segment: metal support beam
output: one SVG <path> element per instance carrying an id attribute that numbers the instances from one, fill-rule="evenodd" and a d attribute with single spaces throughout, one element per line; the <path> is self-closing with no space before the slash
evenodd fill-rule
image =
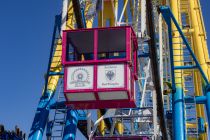
<path id="1" fill-rule="evenodd" d="M 199 68 L 197 66 L 193 65 L 191 66 L 176 66 L 175 65 L 174 70 L 179 70 L 188 69 L 192 69 Z"/>
<path id="2" fill-rule="evenodd" d="M 147 26 L 148 32 L 149 37 L 151 38 L 148 42 L 149 46 L 149 50 L 151 62 L 152 71 L 153 79 L 153 84 L 154 82 L 157 98 L 156 97 L 157 103 L 157 109 L 160 122 L 160 127 L 162 134 L 164 140 L 167 140 L 168 138 L 166 127 L 164 112 L 164 107 L 163 102 L 162 98 L 163 99 L 161 91 L 160 79 L 160 75 L 158 61 L 157 50 L 156 45 L 155 32 L 154 25 L 155 25 L 153 17 L 154 17 L 152 8 L 153 10 L 152 0 L 147 0 L 146 5 L 148 22 Z"/>
<path id="3" fill-rule="evenodd" d="M 73 3 L 73 7 L 76 21 L 77 24 L 77 28 L 84 28 L 85 27 L 84 23 L 82 19 L 83 19 L 82 16 L 80 5 L 80 1 L 78 0 L 73 0 L 72 3 Z"/>
<path id="4" fill-rule="evenodd" d="M 61 76 L 65 74 L 62 72 L 49 72 L 48 76 L 57 76 L 61 75 Z"/>
<path id="5" fill-rule="evenodd" d="M 208 123 L 210 123 L 210 85 L 208 85 L 206 91 L 206 100 L 207 98 L 206 103 L 206 109 L 207 115 Z M 208 124 L 208 132 L 210 132 L 210 128 Z"/>
<path id="6" fill-rule="evenodd" d="M 205 74 L 191 48 L 180 27 L 174 16 L 171 11 L 169 7 L 165 6 L 161 6 L 160 8 L 160 12 L 161 12 L 168 26 L 169 31 L 169 40 L 171 49 L 172 49 L 172 40 L 170 40 L 170 38 L 172 38 L 170 27 L 171 26 L 171 22 L 172 20 L 177 29 L 182 39 L 194 61 L 196 65 L 194 66 L 180 66 L 173 69 L 187 69 L 198 68 L 202 76 L 203 80 L 205 83 L 206 86 L 207 84 L 206 95 L 204 96 L 199 96 L 195 98 L 197 104 L 202 104 L 206 103 L 206 107 L 207 111 L 208 122 L 210 122 L 210 93 L 209 82 L 206 74 Z M 185 123 L 184 118 L 184 113 L 183 108 L 184 108 L 183 94 L 180 94 L 182 89 L 179 87 L 178 89 L 176 86 L 176 92 L 174 95 L 174 133 L 175 131 L 174 139 L 177 140 L 181 140 L 186 139 L 185 133 L 185 129 L 184 124 Z M 185 97 L 185 100 L 190 102 L 193 99 L 186 99 Z"/>
<path id="7" fill-rule="evenodd" d="M 158 136 L 158 126 L 157 121 L 158 123 L 157 112 L 157 102 L 156 97 L 157 99 L 156 95 L 157 96 L 155 91 L 152 93 L 153 97 L 153 118 L 154 132 L 154 138 L 153 136 L 154 140 L 156 140 Z"/>
<path id="8" fill-rule="evenodd" d="M 196 96 L 195 98 L 190 96 L 186 96 L 184 97 L 185 103 L 192 103 L 196 102 L 196 104 L 205 104 L 207 100 L 206 96 Z"/>
<path id="9" fill-rule="evenodd" d="M 147 34 L 146 33 L 146 0 L 141 0 L 141 35 L 142 39 L 144 36 L 145 38 Z"/>
<path id="10" fill-rule="evenodd" d="M 184 140 L 186 139 L 185 124 L 185 120 L 184 103 L 184 98 L 183 89 L 179 87 L 176 88 L 176 93 L 173 94 L 173 99 L 172 97 L 173 103 L 172 107 L 173 109 L 173 128 L 174 140 Z"/>
<path id="11" fill-rule="evenodd" d="M 53 95 L 51 92 L 47 91 L 47 93 L 45 93 L 49 96 L 46 98 L 46 96 L 42 96 L 39 102 L 36 113 L 30 132 L 29 137 L 28 139 L 31 140 L 42 140 L 42 139 L 44 132 L 47 121 L 49 114 L 49 108 L 50 102 L 52 98 L 52 94 Z"/>
<path id="12" fill-rule="evenodd" d="M 77 127 L 78 121 L 78 116 L 77 112 L 69 109 L 70 110 L 67 110 L 66 122 L 65 125 L 63 137 L 63 140 L 75 140 L 76 136 Z"/>
<path id="13" fill-rule="evenodd" d="M 49 114 L 50 104 L 51 100 L 53 97 L 54 90 L 49 90 L 48 87 L 48 80 L 51 63 L 53 55 L 54 41 L 55 43 L 56 30 L 59 29 L 60 29 L 61 23 L 61 18 L 60 16 L 56 16 L 55 19 L 54 29 L 53 34 L 51 46 L 51 51 L 50 53 L 48 66 L 47 71 L 47 76 L 45 80 L 45 85 L 44 89 L 43 94 L 40 99 L 37 109 L 30 132 L 28 139 L 31 140 L 40 140 L 42 139 L 45 128 Z"/>
<path id="14" fill-rule="evenodd" d="M 193 52 L 193 51 L 188 42 L 177 21 L 176 22 L 176 18 L 173 15 L 169 7 L 165 6 L 162 6 L 159 8 L 161 13 L 162 13 L 165 20 L 165 21 L 170 20 L 172 20 L 178 31 L 181 37 L 189 52 L 193 59 L 201 74 L 204 80 L 205 84 L 209 85 L 207 84 L 209 84 L 208 79 L 201 67 L 196 57 Z"/>
<path id="15" fill-rule="evenodd" d="M 169 45 L 170 53 L 171 68 L 172 84 L 172 89 L 173 95 L 172 99 L 173 105 L 172 104 L 173 112 L 173 136 L 174 140 L 185 140 L 186 138 L 185 131 L 185 127 L 184 102 L 184 97 L 183 90 L 180 84 L 176 84 L 175 79 L 175 74 L 174 69 L 175 71 L 174 60 L 173 44 L 172 35 L 172 27 L 170 14 L 168 12 L 164 12 L 164 13 L 160 10 L 161 11 L 164 18 L 168 26 Z"/>
<path id="16" fill-rule="evenodd" d="M 87 110 L 87 135 L 89 136 L 91 133 L 92 125 L 91 114 L 90 110 Z"/>

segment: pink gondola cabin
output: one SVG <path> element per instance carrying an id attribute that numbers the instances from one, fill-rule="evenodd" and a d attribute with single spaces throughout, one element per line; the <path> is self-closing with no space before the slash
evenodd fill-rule
<path id="1" fill-rule="evenodd" d="M 130 26 L 121 26 L 119 27 L 95 28 L 88 29 L 68 30 L 63 31 L 62 48 L 62 63 L 64 67 L 64 92 L 66 100 L 66 105 L 71 108 L 76 109 L 92 109 L 115 108 L 136 108 L 135 99 L 136 95 L 135 90 L 135 82 L 137 79 L 137 50 L 138 46 L 137 41 L 135 34 Z"/>

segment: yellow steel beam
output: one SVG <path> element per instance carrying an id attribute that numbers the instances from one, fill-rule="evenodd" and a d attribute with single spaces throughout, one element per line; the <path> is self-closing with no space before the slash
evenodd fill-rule
<path id="1" fill-rule="evenodd" d="M 71 0 L 68 7 L 68 13 L 67 18 L 68 16 L 66 24 L 66 30 L 70 30 L 74 29 L 74 26 L 76 22 L 75 19 L 74 15 L 73 4 Z"/>
<path id="2" fill-rule="evenodd" d="M 130 12 L 132 17 L 134 17 L 134 9 L 135 1 L 130 0 L 129 2 L 130 8 Z"/>
<path id="3" fill-rule="evenodd" d="M 199 1 L 197 0 L 181 0 L 180 7 L 181 13 L 185 13 L 187 17 L 186 20 L 187 23 L 190 27 L 190 29 L 185 29 L 182 31 L 186 34 L 185 35 L 189 37 L 187 41 L 191 41 L 191 45 L 194 52 L 198 59 L 201 64 L 205 63 L 205 61 L 208 62 L 208 59 L 206 59 L 208 56 L 208 52 L 205 47 L 201 49 L 199 53 L 198 50 L 198 46 L 200 50 L 200 45 L 199 47 L 198 45 L 197 47 L 198 43 L 199 42 L 199 44 L 205 43 L 206 42 L 202 42 L 197 41 L 200 33 L 201 36 L 205 30 L 203 23 L 202 14 L 200 8 L 196 8 L 195 2 L 196 4 L 197 2 L 197 7 L 199 5 Z M 194 79 L 195 95 L 197 96 L 201 96 L 202 94 L 202 82 L 200 73 L 198 71 L 194 71 Z M 196 105 L 196 109 L 197 117 L 201 117 L 205 119 L 204 108 L 204 106 L 202 105 Z M 207 139 L 206 134 L 201 134 L 199 138 L 199 139 L 203 140 Z M 202 68 L 206 69 L 203 71 L 207 71 L 205 64 L 204 65 Z M 198 28 L 199 28 L 200 32 L 198 34 Z M 198 10 L 196 14 L 196 9 Z M 203 45 L 206 46 L 206 45 L 207 44 Z M 201 53 L 203 55 L 201 56 Z M 192 41 L 191 39 L 192 36 Z M 200 28 L 199 26 L 200 24 Z"/>
<path id="4" fill-rule="evenodd" d="M 107 128 L 104 120 L 100 121 L 100 122 L 98 126 L 98 129 L 102 136 L 106 135 L 105 134 L 106 128 Z M 101 111 L 97 110 L 97 117 L 100 118 L 102 116 Z"/>
<path id="5" fill-rule="evenodd" d="M 50 71 L 55 72 L 60 72 L 62 69 L 61 59 L 62 51 L 62 39 L 58 39 L 57 43 L 55 47 L 56 49 L 54 55 L 52 59 L 50 70 Z M 75 22 L 74 18 L 73 14 L 74 15 L 72 2 L 71 1 L 68 7 L 68 13 L 67 17 L 68 16 L 65 29 L 74 29 L 74 26 Z M 60 77 L 58 76 L 49 76 L 48 80 L 48 84 L 47 89 L 51 91 L 55 91 L 56 88 Z"/>
<path id="6" fill-rule="evenodd" d="M 180 36 L 178 32 L 175 30 L 177 30 L 174 24 L 172 24 L 172 31 L 174 31 L 172 35 L 173 35 L 173 42 L 176 44 L 173 44 L 174 54 L 174 66 L 181 66 L 182 64 L 182 62 L 181 62 L 183 59 L 181 48 L 182 48 L 181 43 L 181 39 L 177 37 Z M 171 8 L 174 15 L 176 19 L 179 23 L 181 23 L 180 20 L 179 6 L 180 0 L 171 0 Z M 175 78 L 176 86 L 178 87 L 182 87 L 182 77 L 181 79 L 182 75 L 182 70 L 176 70 L 175 73 Z"/>
<path id="7" fill-rule="evenodd" d="M 62 51 L 62 46 L 61 39 L 60 39 L 57 41 L 56 50 L 52 59 L 50 70 L 50 71 L 55 72 L 60 72 L 62 69 L 61 59 Z M 58 84 L 59 78 L 61 76 L 49 76 L 48 80 L 48 84 L 47 89 L 51 91 L 55 91 L 55 90 L 57 86 L 57 82 Z"/>
<path id="8" fill-rule="evenodd" d="M 190 11 L 191 23 L 194 30 L 194 32 L 192 33 L 194 45 L 194 51 L 198 54 L 196 55 L 204 72 L 208 79 L 210 78 L 210 69 L 208 67 L 209 56 L 208 51 L 206 40 L 204 34 L 205 34 L 205 30 L 203 28 L 202 14 L 200 10 L 199 3 L 199 1 L 197 0 L 191 0 L 189 4 L 190 4 Z"/>
<path id="9" fill-rule="evenodd" d="M 54 55 L 52 59 L 50 70 L 50 71 L 55 72 L 60 72 L 62 69 L 61 59 L 62 51 L 62 40 L 60 39 L 59 38 L 55 47 L 56 49 Z M 71 0 L 68 7 L 68 11 L 67 16 L 68 16 L 65 29 L 70 30 L 74 29 L 74 26 L 76 22 L 74 16 L 73 5 Z M 48 80 L 48 84 L 47 89 L 51 91 L 55 91 L 56 88 L 59 80 L 60 76 L 49 76 Z M 87 23 L 87 27 L 90 28 L 92 27 L 92 23 L 93 19 L 90 19 L 90 20 L 85 23 Z M 86 6 L 85 11 L 87 11 L 88 7 L 89 9 L 90 3 L 87 3 Z"/>
<path id="10" fill-rule="evenodd" d="M 94 18 L 90 18 L 92 19 L 86 20 L 86 27 L 88 28 L 92 28 Z M 92 5 L 91 1 L 86 1 L 85 15 L 86 15 L 89 9 Z"/>
<path id="11" fill-rule="evenodd" d="M 105 27 L 107 22 L 109 22 L 110 27 L 111 26 L 115 26 L 115 18 L 114 14 L 115 12 L 113 8 L 112 7 L 112 1 L 103 1 L 103 5 L 102 9 L 98 14 L 98 27 Z"/>
<path id="12" fill-rule="evenodd" d="M 128 20 L 127 7 L 128 3 L 127 5 L 128 1 L 129 0 L 124 0 L 124 7 L 123 7 L 125 10 L 124 15 L 125 21 L 127 24 Z"/>
<path id="13" fill-rule="evenodd" d="M 189 2 L 190 10 L 190 16 L 192 27 L 194 30 L 194 32 L 192 32 L 193 44 L 193 49 L 195 54 L 199 61 L 202 68 L 208 79 L 210 78 L 209 69 L 208 63 L 209 59 L 206 41 L 205 38 L 205 36 L 201 36 L 201 34 L 205 34 L 205 29 L 203 23 L 202 15 L 199 4 L 200 5 L 198 0 L 192 0 Z M 202 94 L 202 88 L 203 84 L 202 82 L 200 73 L 197 72 L 196 71 L 194 76 L 195 78 L 195 90 L 196 96 L 201 96 Z M 204 105 L 196 105 L 197 116 L 205 119 L 204 108 L 205 110 Z M 199 139 L 204 140 L 208 139 L 207 138 L 207 134 L 206 133 L 200 135 Z"/>
<path id="14" fill-rule="evenodd" d="M 122 135 L 124 131 L 124 126 L 122 122 L 120 121 L 118 121 L 115 126 L 116 127 L 119 134 Z"/>
<path id="15" fill-rule="evenodd" d="M 197 128 L 197 124 L 191 123 L 187 123 L 186 126 L 188 128 Z"/>

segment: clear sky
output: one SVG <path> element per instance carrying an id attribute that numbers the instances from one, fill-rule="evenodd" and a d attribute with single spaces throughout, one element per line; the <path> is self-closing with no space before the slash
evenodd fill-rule
<path id="1" fill-rule="evenodd" d="M 62 1 L 60 0 L 9 0 L 4 1 L 4 0 L 0 2 L 0 58 L 1 65 L 0 68 L 1 77 L 0 84 L 1 89 L 0 94 L 0 123 L 4 124 L 6 128 L 13 129 L 15 125 L 17 125 L 28 134 L 32 123 L 35 112 L 41 93 L 44 83 L 44 73 L 46 73 L 47 66 L 52 35 L 54 22 L 54 16 L 60 12 Z"/>
<path id="2" fill-rule="evenodd" d="M 0 63 L 1 61 L 0 70 L 0 96 L 0 124 L 5 124 L 6 129 L 13 130 L 15 125 L 18 125 L 22 130 L 28 134 L 32 123 L 35 112 L 41 93 L 44 83 L 44 73 L 46 72 L 49 54 L 54 22 L 54 16 L 59 13 L 60 13 L 62 1 L 60 0 L 1 0 L 0 5 Z M 210 34 L 210 26 L 207 26 L 210 22 L 210 17 L 209 13 L 210 5 L 210 0 L 201 0 L 204 18 L 206 24 L 206 30 L 209 36 Z M 210 45 L 210 40 L 208 44 Z"/>

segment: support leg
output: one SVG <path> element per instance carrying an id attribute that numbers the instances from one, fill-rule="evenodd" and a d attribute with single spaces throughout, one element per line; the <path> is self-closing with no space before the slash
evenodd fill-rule
<path id="1" fill-rule="evenodd" d="M 64 140 L 75 140 L 76 136 L 76 133 L 78 121 L 78 115 L 76 111 L 72 110 L 68 109 L 70 110 L 67 110 L 67 114 L 65 126 L 64 130 L 63 139 Z"/>
<path id="2" fill-rule="evenodd" d="M 210 123 L 210 87 L 208 87 L 206 94 L 207 101 L 206 102 L 206 109 L 208 122 L 209 125 Z M 208 130 L 206 131 L 210 132 L 210 126 L 208 125 Z"/>
<path id="3" fill-rule="evenodd" d="M 176 93 L 174 93 L 173 98 L 173 127 L 174 131 L 173 129 L 174 138 L 172 139 L 177 140 L 184 140 L 186 139 L 185 132 L 185 118 L 184 113 L 185 115 L 184 110 L 184 100 L 183 89 L 181 87 L 177 87 L 176 89 Z"/>
<path id="4" fill-rule="evenodd" d="M 49 96 L 47 97 L 42 96 L 38 105 L 38 106 L 35 116 L 30 132 L 29 137 L 28 139 L 31 140 L 42 140 L 43 135 L 44 131 L 47 121 L 49 114 L 49 107 L 52 95 L 51 93 L 48 93 Z"/>

